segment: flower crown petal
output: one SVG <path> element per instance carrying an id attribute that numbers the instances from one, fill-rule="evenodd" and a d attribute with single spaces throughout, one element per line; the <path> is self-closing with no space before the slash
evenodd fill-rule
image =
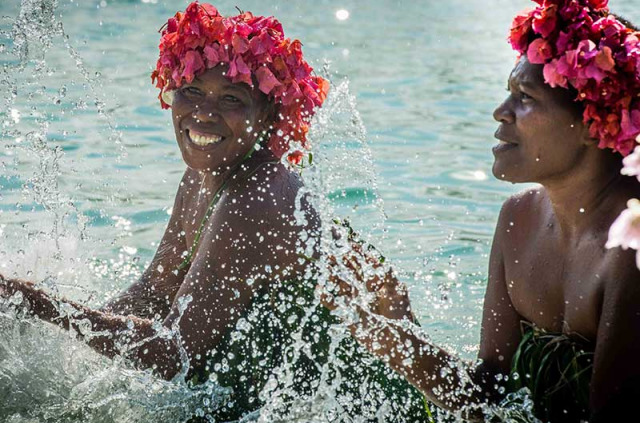
<path id="1" fill-rule="evenodd" d="M 574 88 L 577 92 L 576 100 L 582 102 L 584 107 L 583 120 L 589 126 L 590 134 L 599 139 L 600 148 L 610 148 L 624 155 L 628 154 L 636 144 L 636 138 L 640 133 L 640 101 L 636 100 L 640 91 L 640 43 L 637 31 L 628 27 L 608 11 L 608 0 L 533 0 L 538 5 L 532 10 L 514 17 L 509 36 L 509 42 L 520 55 L 525 55 L 531 63 L 543 65 L 544 81 L 552 87 Z"/>

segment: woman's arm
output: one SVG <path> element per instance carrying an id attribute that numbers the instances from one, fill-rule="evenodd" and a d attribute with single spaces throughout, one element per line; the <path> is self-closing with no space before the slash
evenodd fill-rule
<path id="1" fill-rule="evenodd" d="M 181 367 L 178 342 L 158 332 L 153 321 L 132 316 L 115 315 L 91 309 L 65 299 L 57 299 L 38 289 L 32 283 L 14 279 L 4 279 L 0 274 L 0 296 L 6 298 L 18 295 L 22 296 L 21 306 L 27 306 L 30 313 L 43 320 L 69 330 L 74 330 L 82 340 L 99 353 L 111 358 L 117 355 L 123 355 L 130 359 L 137 365 L 145 367 L 153 367 L 161 376 L 169 378 L 176 374 Z"/>
<path id="2" fill-rule="evenodd" d="M 363 268 L 360 263 L 367 263 L 373 267 L 380 267 L 373 258 L 362 253 L 362 248 L 355 244 L 349 257 L 343 257 L 343 262 L 351 271 L 352 276 L 364 283 L 368 291 L 375 294 L 375 300 L 367 305 L 353 301 L 358 295 L 358 289 L 343 279 L 344 275 L 335 261 L 331 268 L 331 280 L 337 284 L 337 297 L 343 300 L 356 311 L 357 317 L 348 324 L 353 337 L 373 354 L 378 357 L 405 378 L 433 402 L 439 406 L 455 412 L 464 410 L 467 418 L 481 417 L 479 390 L 474 381 L 474 368 L 433 344 L 420 332 L 420 328 L 414 324 L 406 288 L 397 280 L 392 271 L 388 271 L 382 276 L 367 277 L 363 275 Z M 323 299 L 324 304 L 331 309 L 335 309 L 337 301 L 332 295 L 326 295 Z"/>
<path id="3" fill-rule="evenodd" d="M 0 295 L 7 297 L 20 291 L 34 315 L 46 321 L 59 324 L 66 328 L 74 328 L 89 345 L 102 354 L 112 357 L 117 354 L 124 354 L 140 367 L 154 368 L 163 378 L 170 379 L 181 371 L 187 374 L 193 369 L 204 365 L 208 354 L 244 312 L 252 300 L 255 292 L 278 278 L 298 276 L 299 267 L 296 245 L 300 228 L 294 224 L 295 190 L 284 181 L 266 173 L 258 179 L 261 183 L 233 192 L 241 195 L 223 196 L 202 237 L 192 264 L 172 303 L 170 312 L 160 325 L 152 320 L 95 311 L 66 300 L 59 301 L 25 282 L 13 280 L 5 283 Z M 60 314 L 60 304 L 73 309 L 72 316 Z M 91 327 L 91 334 L 86 330 L 87 322 Z"/>
<path id="4" fill-rule="evenodd" d="M 153 259 L 139 280 L 106 304 L 100 309 L 108 313 L 127 315 L 131 314 L 143 318 L 153 318 L 156 314 L 165 319 L 168 314 L 176 294 L 186 276 L 187 270 L 178 268 L 184 259 L 183 253 L 188 249 L 183 233 L 184 207 L 184 197 L 188 188 L 187 180 L 189 171 L 187 170 L 184 175 L 177 192 L 169 222 Z"/>
<path id="5" fill-rule="evenodd" d="M 635 264 L 635 251 L 615 249 L 607 252 L 611 258 L 606 266 L 614 272 L 601 273 L 606 280 L 601 308 L 595 351 L 593 372 L 590 387 L 590 406 L 592 415 L 589 421 L 595 423 L 615 421 L 629 421 L 631 415 L 637 413 L 636 403 L 640 395 L 640 274 Z"/>
<path id="6" fill-rule="evenodd" d="M 395 277 L 389 271 L 381 284 L 375 277 L 365 283 L 368 289 L 379 294 L 371 310 L 356 306 L 361 321 L 349 326 L 353 336 L 370 351 L 385 361 L 437 405 L 454 412 L 461 411 L 471 419 L 483 419 L 481 407 L 488 402 L 497 402 L 502 394 L 495 375 L 508 373 L 512 356 L 520 340 L 520 317 L 513 307 L 506 287 L 501 247 L 504 228 L 506 203 L 498 223 L 492 247 L 489 270 L 489 281 L 483 309 L 482 331 L 479 357 L 481 361 L 474 367 L 434 345 L 418 332 L 418 328 L 412 325 L 408 296 Z M 370 258 L 363 256 L 359 247 L 354 247 L 355 257 L 342 258 L 355 275 L 362 273 L 358 263 L 372 262 Z M 358 293 L 338 275 L 334 274 L 333 280 L 339 283 L 340 295 L 353 296 Z M 326 302 L 333 309 L 336 305 Z"/>

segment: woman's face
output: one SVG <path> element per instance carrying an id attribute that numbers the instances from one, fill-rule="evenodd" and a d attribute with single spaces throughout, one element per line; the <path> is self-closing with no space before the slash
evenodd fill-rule
<path id="1" fill-rule="evenodd" d="M 533 65 L 524 56 L 516 65 L 509 78 L 508 86 L 509 95 L 494 112 L 494 117 L 500 124 L 494 136 L 501 142 L 493 148 L 494 160 L 493 173 L 497 178 L 512 182 L 531 182 L 546 183 L 562 177 L 575 168 L 589 143 L 587 126 L 583 124 L 581 111 L 568 90 L 560 88 L 552 88 L 544 82 L 541 65 Z"/>
<path id="2" fill-rule="evenodd" d="M 252 147 L 261 131 L 267 128 L 267 99 L 264 94 L 244 83 L 232 83 L 224 76 L 227 66 L 217 66 L 196 77 L 190 84 L 186 84 L 176 90 L 172 105 L 172 116 L 177 141 L 186 164 L 193 169 L 210 172 L 222 172 L 239 164 Z"/>

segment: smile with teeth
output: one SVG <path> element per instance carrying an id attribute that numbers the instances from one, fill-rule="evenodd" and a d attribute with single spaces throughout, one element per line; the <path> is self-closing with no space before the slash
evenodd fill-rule
<path id="1" fill-rule="evenodd" d="M 222 137 L 218 135 L 202 133 L 194 130 L 188 130 L 187 134 L 190 140 L 195 144 L 201 146 L 205 146 L 217 143 L 221 141 Z"/>

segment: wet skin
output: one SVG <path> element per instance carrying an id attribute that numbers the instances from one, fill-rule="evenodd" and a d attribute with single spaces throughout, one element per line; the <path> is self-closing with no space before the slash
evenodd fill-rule
<path id="1" fill-rule="evenodd" d="M 177 192 L 170 220 L 155 256 L 139 281 L 98 311 L 68 302 L 79 311 L 76 319 L 90 319 L 94 331 L 107 331 L 111 335 L 95 337 L 87 341 L 96 350 L 108 356 L 120 353 L 116 343 L 136 343 L 144 339 L 151 339 L 130 350 L 128 356 L 141 367 L 154 367 L 160 376 L 170 379 L 179 372 L 189 373 L 205 365 L 207 354 L 235 323 L 252 301 L 255 293 L 281 278 L 298 278 L 304 270 L 297 253 L 300 229 L 312 230 L 317 223 L 316 217 L 303 201 L 308 224 L 305 229 L 295 225 L 294 213 L 297 193 L 302 184 L 296 173 L 289 171 L 265 148 L 254 153 L 249 160 L 241 161 L 257 139 L 255 134 L 268 127 L 268 119 L 274 109 L 256 89 L 242 83 L 232 84 L 223 75 L 224 67 L 217 67 L 207 71 L 175 94 L 172 113 L 177 140 L 187 167 Z M 10 280 L 0 283 L 0 295 L 7 296 L 21 290 L 35 315 L 45 320 L 54 321 L 66 327 L 75 327 L 75 321 L 60 320 L 53 299 L 27 282 Z M 187 352 L 190 367 L 185 368 L 180 361 L 178 340 L 154 337 L 153 318 L 167 328 L 178 327 L 181 345 Z M 225 181 L 226 186 L 212 214 L 207 220 L 190 264 L 180 271 L 180 265 L 193 245 L 209 204 Z M 192 143 L 193 133 L 203 137 L 220 137 L 220 142 L 204 147 Z M 179 307 L 181 300 L 192 299 L 180 319 Z M 128 320 L 134 321 L 134 329 L 128 329 Z"/>
<path id="2" fill-rule="evenodd" d="M 511 182 L 533 182 L 541 185 L 512 197 L 504 203 L 498 220 L 490 257 L 488 284 L 484 303 L 478 364 L 470 367 L 406 327 L 395 324 L 393 320 L 411 320 L 411 313 L 406 290 L 395 288 L 401 285 L 391 273 L 387 275 L 383 284 L 367 281 L 381 297 L 369 311 L 360 309 L 362 323 L 352 326 L 352 334 L 374 353 L 389 360 L 389 364 L 440 406 L 455 411 L 467 408 L 468 418 L 482 420 L 483 414 L 474 408 L 486 401 L 495 402 L 501 398 L 495 376 L 509 373 L 513 355 L 521 339 L 521 322 L 525 321 L 549 331 L 582 336 L 593 344 L 595 353 L 590 395 L 591 421 L 608 421 L 632 409 L 640 378 L 640 273 L 635 264 L 635 252 L 604 248 L 610 225 L 625 207 L 628 199 L 640 196 L 640 185 L 636 179 L 620 176 L 621 158 L 610 151 L 597 149 L 597 141 L 589 138 L 587 126 L 582 123 L 580 111 L 567 89 L 553 89 L 544 83 L 541 67 L 524 59 L 519 61 L 509 78 L 509 95 L 493 114 L 499 125 L 496 136 L 501 142 L 493 148 L 495 159 L 493 170 L 496 177 Z M 472 384 L 449 370 L 453 362 L 469 376 Z M 353 291 L 336 275 L 343 295 L 353 295 Z M 381 327 L 376 314 L 390 319 Z M 352 259 L 367 260 L 354 249 Z M 414 350 L 407 350 L 406 345 L 413 345 Z"/>
<path id="3" fill-rule="evenodd" d="M 610 403 L 629 380 L 638 380 L 640 373 L 640 343 L 636 334 L 640 333 L 640 273 L 636 266 L 633 252 L 604 248 L 610 226 L 626 205 L 627 199 L 640 196 L 640 186 L 636 179 L 620 176 L 621 158 L 610 151 L 598 149 L 596 140 L 589 139 L 587 126 L 583 124 L 567 90 L 551 88 L 543 82 L 541 66 L 530 64 L 526 59 L 519 62 L 509 79 L 510 95 L 493 115 L 500 124 L 495 136 L 516 144 L 494 149 L 495 161 L 493 170 L 497 177 L 513 182 L 538 182 L 541 186 L 514 196 L 505 202 L 498 221 L 490 260 L 489 285 L 485 302 L 480 355 L 487 365 L 501 372 L 508 371 L 512 355 L 520 340 L 519 320 L 525 320 L 549 331 L 581 334 L 596 347 L 590 397 L 591 411 L 597 413 Z"/>

